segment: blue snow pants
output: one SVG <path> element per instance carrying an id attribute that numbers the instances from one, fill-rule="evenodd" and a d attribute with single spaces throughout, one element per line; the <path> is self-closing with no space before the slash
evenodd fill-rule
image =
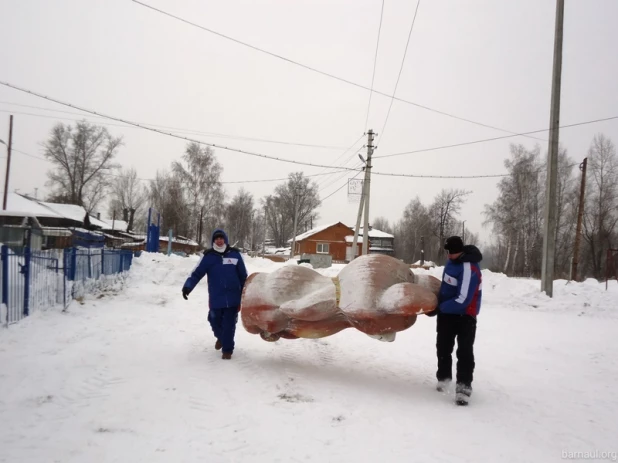
<path id="1" fill-rule="evenodd" d="M 238 319 L 238 307 L 233 307 L 229 308 L 209 309 L 208 319 L 215 336 L 221 343 L 222 347 L 222 352 L 228 353 L 232 353 L 235 345 L 234 341 L 236 326 Z"/>

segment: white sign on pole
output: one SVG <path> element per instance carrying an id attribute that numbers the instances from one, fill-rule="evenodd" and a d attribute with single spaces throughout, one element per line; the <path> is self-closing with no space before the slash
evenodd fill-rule
<path id="1" fill-rule="evenodd" d="M 348 181 L 348 201 L 354 203 L 359 203 L 362 195 L 364 179 L 360 179 L 350 178 Z"/>

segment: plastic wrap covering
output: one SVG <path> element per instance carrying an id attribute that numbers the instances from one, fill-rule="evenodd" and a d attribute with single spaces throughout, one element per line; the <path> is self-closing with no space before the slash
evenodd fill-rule
<path id="1" fill-rule="evenodd" d="M 353 327 L 370 336 L 383 341 L 394 341 L 396 332 L 412 327 L 418 315 L 431 312 L 436 309 L 440 281 L 431 275 L 415 275 L 406 264 L 390 256 L 375 254 L 358 257 L 343 268 L 337 278 L 329 278 L 305 266 L 285 266 L 271 273 L 255 273 L 249 276 L 244 288 L 241 309 L 241 317 L 244 328 L 252 334 L 259 334 L 265 341 L 275 341 L 279 339 L 318 338 L 329 336 L 347 328 Z"/>

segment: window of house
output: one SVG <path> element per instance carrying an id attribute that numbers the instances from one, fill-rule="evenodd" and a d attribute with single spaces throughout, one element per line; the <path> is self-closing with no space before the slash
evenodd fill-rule
<path id="1" fill-rule="evenodd" d="M 327 243 L 317 243 L 317 253 L 328 254 L 329 252 L 329 244 Z"/>

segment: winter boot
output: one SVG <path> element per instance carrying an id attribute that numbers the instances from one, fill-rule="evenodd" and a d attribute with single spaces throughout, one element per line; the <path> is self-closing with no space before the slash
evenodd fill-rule
<path id="1" fill-rule="evenodd" d="M 470 397 L 472 393 L 472 387 L 468 385 L 461 383 L 457 383 L 456 388 L 456 404 L 462 406 L 468 405 Z"/>
<path id="2" fill-rule="evenodd" d="M 222 355 L 222 359 L 228 360 L 232 358 L 232 353 L 230 352 L 223 352 Z"/>
<path id="3" fill-rule="evenodd" d="M 446 392 L 451 382 L 451 379 L 447 379 L 443 380 L 440 380 L 437 382 L 436 389 L 439 392 Z"/>
<path id="4" fill-rule="evenodd" d="M 217 350 L 221 350 L 222 346 L 222 344 L 220 340 L 218 338 L 215 344 L 215 349 Z"/>

